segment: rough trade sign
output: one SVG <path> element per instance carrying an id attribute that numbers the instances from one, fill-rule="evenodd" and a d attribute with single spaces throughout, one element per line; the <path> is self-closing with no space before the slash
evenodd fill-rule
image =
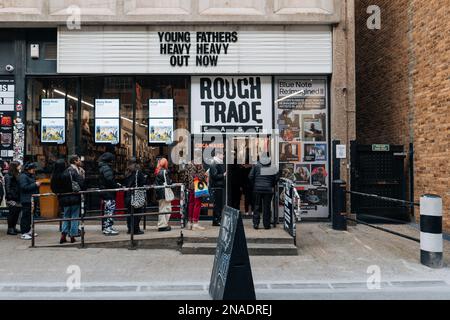
<path id="1" fill-rule="evenodd" d="M 272 129 L 272 88 L 271 77 L 247 76 L 221 77 L 192 77 L 191 86 L 191 100 L 192 106 L 191 123 L 191 127 L 193 134 L 199 134 L 211 132 L 220 132 L 224 134 L 255 133 L 262 133 L 267 132 Z"/>

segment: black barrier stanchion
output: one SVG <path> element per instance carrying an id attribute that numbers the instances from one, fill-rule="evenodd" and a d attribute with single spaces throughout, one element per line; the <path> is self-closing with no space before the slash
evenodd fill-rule
<path id="1" fill-rule="evenodd" d="M 85 198 L 84 194 L 81 194 L 80 201 L 80 205 L 81 223 L 81 248 L 84 249 L 85 247 L 85 228 L 84 224 L 85 208 Z"/>
<path id="2" fill-rule="evenodd" d="M 420 236 L 421 254 L 421 262 L 422 264 L 431 268 L 443 268 L 443 241 L 442 224 L 443 220 L 442 209 L 442 198 L 436 195 L 423 195 L 420 200 L 420 228 L 421 232 Z"/>
<path id="3" fill-rule="evenodd" d="M 33 207 L 34 209 L 34 198 L 32 195 L 31 200 L 31 223 L 32 221 L 31 228 L 31 232 L 32 242 L 31 247 L 34 248 L 35 246 L 35 221 L 33 211 L 34 213 Z"/>
<path id="4" fill-rule="evenodd" d="M 334 180 L 333 183 L 333 200 L 332 221 L 332 225 L 334 230 L 344 231 L 347 230 L 346 206 L 346 182 L 342 180 Z"/>

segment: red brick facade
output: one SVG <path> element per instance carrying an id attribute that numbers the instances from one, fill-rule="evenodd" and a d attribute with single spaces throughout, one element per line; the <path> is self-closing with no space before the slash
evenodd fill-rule
<path id="1" fill-rule="evenodd" d="M 408 0 L 379 0 L 375 2 L 366 0 L 357 0 L 355 12 L 356 20 L 356 65 L 357 133 L 358 141 L 365 144 L 378 143 L 404 144 L 406 151 L 411 141 L 415 146 L 414 168 L 415 200 L 425 193 L 433 193 L 442 196 L 444 201 L 444 227 L 446 232 L 450 232 L 450 36 L 450 6 L 439 0 L 430 1 Z M 369 15 L 366 11 L 368 6 L 376 3 L 381 9 L 381 30 L 369 30 L 366 25 Z"/>

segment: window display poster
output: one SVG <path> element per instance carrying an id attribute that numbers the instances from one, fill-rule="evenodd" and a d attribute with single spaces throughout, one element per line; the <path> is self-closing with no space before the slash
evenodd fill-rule
<path id="1" fill-rule="evenodd" d="M 329 186 L 328 125 L 327 117 L 328 113 L 328 96 L 327 79 L 323 77 L 306 77 L 284 76 L 275 78 L 276 107 L 277 123 L 280 135 L 280 167 L 283 171 L 282 175 L 289 176 L 299 190 L 302 201 L 301 215 L 305 217 L 318 218 L 327 218 L 329 214 L 329 201 L 328 196 Z"/>
<path id="2" fill-rule="evenodd" d="M 322 142 L 326 141 L 326 132 L 325 128 L 326 126 L 325 124 L 326 114 L 324 113 L 313 115 L 309 115 L 307 114 L 302 116 L 303 140 L 303 141 L 307 141 Z"/>
<path id="3" fill-rule="evenodd" d="M 95 118 L 119 118 L 120 116 L 120 107 L 119 109 L 120 104 L 119 99 L 96 99 L 95 102 Z"/>
<path id="4" fill-rule="evenodd" d="M 115 145 L 120 143 L 120 121 L 117 117 L 117 119 L 95 119 L 95 143 L 100 143 L 111 144 Z"/>
<path id="5" fill-rule="evenodd" d="M 149 118 L 173 118 L 174 116 L 174 111 L 173 113 L 174 106 L 173 99 L 150 99 L 149 102 Z"/>
<path id="6" fill-rule="evenodd" d="M 301 158 L 301 144 L 299 143 L 280 143 L 280 162 L 299 162 Z"/>
<path id="7" fill-rule="evenodd" d="M 326 79 L 279 79 L 277 83 L 278 95 L 278 99 L 277 103 L 279 109 L 295 110 L 318 110 L 326 108 Z"/>
<path id="8" fill-rule="evenodd" d="M 65 99 L 41 99 L 41 117 L 44 118 L 65 118 Z"/>
<path id="9" fill-rule="evenodd" d="M 305 142 L 304 147 L 304 159 L 302 159 L 306 162 L 313 162 L 318 161 L 322 162 L 327 161 L 327 145 L 325 144 L 306 144 Z"/>
<path id="10" fill-rule="evenodd" d="M 171 144 L 173 140 L 173 119 L 149 119 L 149 143 L 158 144 Z"/>
<path id="11" fill-rule="evenodd" d="M 41 118 L 41 143 L 54 143 L 61 144 L 65 143 L 65 118 Z"/>

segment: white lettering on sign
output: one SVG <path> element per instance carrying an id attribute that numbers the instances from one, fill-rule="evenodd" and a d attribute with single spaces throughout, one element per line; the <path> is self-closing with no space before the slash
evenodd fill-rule
<path id="1" fill-rule="evenodd" d="M 194 134 L 206 133 L 210 131 L 219 131 L 223 133 L 242 133 L 249 132 L 262 133 L 264 129 L 268 129 L 272 128 L 272 100 L 271 77 L 259 77 L 255 76 L 241 77 L 235 77 L 192 77 L 191 95 L 192 103 L 192 108 L 191 127 Z"/>

